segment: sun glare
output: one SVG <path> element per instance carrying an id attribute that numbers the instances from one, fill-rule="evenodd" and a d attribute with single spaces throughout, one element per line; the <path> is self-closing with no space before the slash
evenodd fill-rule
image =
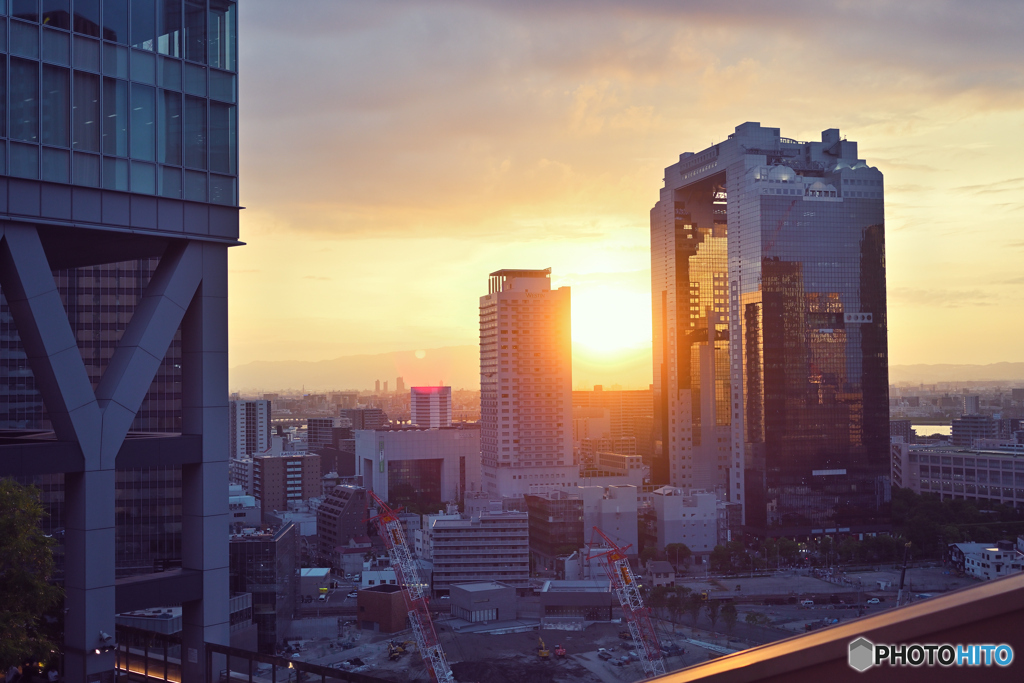
<path id="1" fill-rule="evenodd" d="M 574 287 L 572 291 L 571 310 L 572 337 L 573 345 L 591 352 L 613 356 L 617 353 L 651 345 L 651 312 L 649 295 L 643 292 L 599 286 L 591 288 Z"/>

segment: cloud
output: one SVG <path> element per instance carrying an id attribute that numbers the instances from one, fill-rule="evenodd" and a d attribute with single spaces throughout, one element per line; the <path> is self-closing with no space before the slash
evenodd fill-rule
<path id="1" fill-rule="evenodd" d="M 978 194 L 993 194 L 1009 192 L 1018 192 L 1024 188 L 1024 177 L 1019 177 L 988 183 L 962 186 L 955 188 L 957 191 Z"/>
<path id="2" fill-rule="evenodd" d="M 924 307 L 928 306 L 946 308 L 952 308 L 986 306 L 995 305 L 997 296 L 977 289 L 964 290 L 942 289 L 927 289 L 907 287 L 891 287 L 888 292 L 888 299 L 890 303 Z"/>

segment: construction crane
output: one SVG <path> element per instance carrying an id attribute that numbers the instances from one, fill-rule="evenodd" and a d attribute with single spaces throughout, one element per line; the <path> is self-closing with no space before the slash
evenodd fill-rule
<path id="1" fill-rule="evenodd" d="M 455 679 L 436 634 L 428 608 L 428 593 L 405 537 L 401 523 L 396 513 L 372 491 L 370 493 L 380 512 L 372 519 L 385 543 L 398 584 L 401 588 L 416 643 L 432 679 L 438 683 L 454 683 Z"/>
<path id="2" fill-rule="evenodd" d="M 645 673 L 649 677 L 666 674 L 666 666 L 658 639 L 649 615 L 649 610 L 644 606 L 638 583 L 627 558 L 626 551 L 629 546 L 621 548 L 598 528 L 594 526 L 593 531 L 599 535 L 610 550 L 593 556 L 588 556 L 588 560 L 599 558 L 604 558 L 605 567 L 621 606 L 627 624 Z"/>

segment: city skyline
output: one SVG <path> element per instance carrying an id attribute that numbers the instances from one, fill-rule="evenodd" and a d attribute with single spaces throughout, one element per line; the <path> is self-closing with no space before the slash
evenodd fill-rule
<path id="1" fill-rule="evenodd" d="M 822 128 L 833 125 L 860 142 L 862 156 L 886 168 L 891 359 L 892 364 L 1019 361 L 1016 303 L 1018 240 L 1013 233 L 1024 195 L 1013 167 L 1021 149 L 1020 47 L 1000 15 L 951 7 L 922 21 L 920 6 L 771 7 L 743 5 L 709 14 L 687 4 L 678 12 L 654 3 L 591 6 L 583 20 L 570 4 L 529 5 L 516 14 L 494 4 L 441 3 L 426 11 L 402 3 L 385 11 L 365 6 L 317 5 L 318 26 L 313 30 L 273 3 L 256 3 L 239 18 L 252 40 L 241 45 L 249 75 L 244 82 L 242 220 L 249 247 L 232 254 L 232 367 L 259 359 L 328 359 L 350 354 L 474 344 L 477 278 L 500 267 L 553 267 L 554 285 L 574 288 L 574 358 L 609 329 L 603 314 L 616 320 L 619 348 L 649 354 L 636 366 L 650 371 L 648 213 L 664 169 L 682 149 L 704 149 L 738 121 L 770 121 L 798 139 L 815 139 Z M 814 97 L 789 93 L 813 63 Z M 959 225 L 969 226 L 976 239 L 964 241 Z M 315 101 L 316 107 L 281 106 L 294 101 Z M 408 286 L 411 272 L 430 287 Z M 351 297 L 354 290 L 375 291 L 374 297 Z"/>

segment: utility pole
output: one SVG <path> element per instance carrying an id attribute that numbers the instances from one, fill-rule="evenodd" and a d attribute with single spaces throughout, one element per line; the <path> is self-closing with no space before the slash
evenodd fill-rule
<path id="1" fill-rule="evenodd" d="M 897 607 L 901 606 L 902 602 L 906 575 L 908 555 L 910 546 L 910 542 L 907 542 L 904 547 L 904 555 L 899 588 L 897 599 Z"/>

